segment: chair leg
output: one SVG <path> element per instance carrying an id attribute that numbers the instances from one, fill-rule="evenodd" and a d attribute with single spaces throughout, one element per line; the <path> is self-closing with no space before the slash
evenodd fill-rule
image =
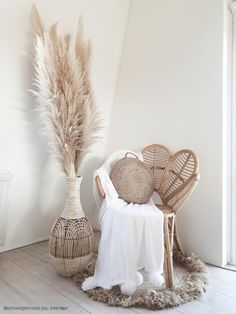
<path id="1" fill-rule="evenodd" d="M 164 262 L 164 270 L 165 284 L 166 288 L 169 288 L 169 276 L 168 269 L 167 258 L 166 251 L 165 249 Z"/>
<path id="2" fill-rule="evenodd" d="M 181 252 L 182 255 L 184 255 L 184 251 L 183 251 L 181 243 L 178 235 L 176 221 L 174 223 L 174 239 L 175 245 L 177 250 Z"/>
<path id="3" fill-rule="evenodd" d="M 175 216 L 172 216 L 170 219 L 169 225 L 170 239 L 170 250 L 172 254 L 173 252 L 174 236 L 175 220 Z"/>
<path id="4" fill-rule="evenodd" d="M 164 264 L 165 278 L 166 288 L 173 288 L 173 266 L 172 253 L 174 224 L 174 217 L 169 217 L 165 216 L 164 219 L 164 239 L 165 251 Z M 169 226 L 169 218 L 170 220 L 170 229 Z"/>

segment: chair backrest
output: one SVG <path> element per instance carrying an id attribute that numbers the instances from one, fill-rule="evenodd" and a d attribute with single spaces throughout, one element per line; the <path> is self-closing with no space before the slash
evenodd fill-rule
<path id="1" fill-rule="evenodd" d="M 157 144 L 153 144 L 146 147 L 142 150 L 143 160 L 149 167 L 153 172 L 154 177 L 155 181 L 155 191 L 159 194 L 163 204 L 169 205 L 173 205 L 173 200 L 175 199 L 176 195 L 181 193 L 194 180 L 198 180 L 199 176 L 198 171 L 198 160 L 194 152 L 187 149 L 183 149 L 179 151 L 172 156 L 169 151 L 165 146 Z"/>

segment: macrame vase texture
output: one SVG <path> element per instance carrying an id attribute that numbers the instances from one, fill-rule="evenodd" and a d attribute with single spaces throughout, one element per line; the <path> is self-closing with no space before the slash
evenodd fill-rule
<path id="1" fill-rule="evenodd" d="M 54 267 L 61 276 L 70 277 L 79 272 L 85 269 L 94 253 L 94 233 L 90 221 L 85 215 L 82 208 L 80 200 L 80 186 L 82 177 L 77 177 L 75 178 L 67 178 L 67 185 L 68 189 L 66 202 L 64 210 L 61 215 L 56 221 L 52 227 L 49 239 L 49 251 L 51 261 Z"/>
<path id="2" fill-rule="evenodd" d="M 114 166 L 111 171 L 110 177 L 113 184 L 117 192 L 119 197 L 129 203 L 144 204 L 148 202 L 153 193 L 154 189 L 154 179 L 152 171 L 133 153 L 127 152 L 124 158 L 121 158 Z M 135 158 L 127 156 L 130 154 L 134 155 Z"/>

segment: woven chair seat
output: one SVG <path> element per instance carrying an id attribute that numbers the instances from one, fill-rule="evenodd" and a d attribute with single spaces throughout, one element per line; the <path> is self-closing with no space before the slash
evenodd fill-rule
<path id="1" fill-rule="evenodd" d="M 173 209 L 171 206 L 160 204 L 155 204 L 157 207 L 158 208 L 161 210 L 162 210 L 163 214 L 166 215 L 174 214 Z"/>

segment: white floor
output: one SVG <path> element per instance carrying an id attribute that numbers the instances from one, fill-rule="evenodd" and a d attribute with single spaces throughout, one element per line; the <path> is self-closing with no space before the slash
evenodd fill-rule
<path id="1" fill-rule="evenodd" d="M 153 313 L 153 311 L 135 308 L 127 309 L 109 307 L 105 305 L 91 300 L 81 291 L 76 286 L 72 280 L 58 276 L 48 261 L 48 254 L 47 241 L 0 254 L 0 313 L 69 313 L 79 313 L 106 314 L 125 313 L 129 314 L 136 313 Z M 210 276 L 210 284 L 207 293 L 197 301 L 185 304 L 177 308 L 163 311 L 163 314 L 173 313 L 200 314 L 210 313 L 227 314 L 236 314 L 236 272 L 221 269 L 215 267 L 209 266 Z M 56 308 L 50 311 L 46 308 L 41 311 L 37 309 L 16 309 L 21 306 L 24 307 L 30 306 L 39 307 L 48 307 L 52 306 L 59 307 L 66 307 L 66 309 L 61 308 Z M 4 306 L 11 307 L 16 307 L 11 309 L 4 310 Z"/>

